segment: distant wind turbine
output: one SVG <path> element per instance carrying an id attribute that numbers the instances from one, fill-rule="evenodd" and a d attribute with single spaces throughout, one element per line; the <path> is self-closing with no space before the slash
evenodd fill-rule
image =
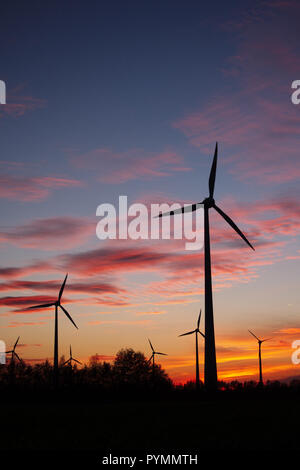
<path id="1" fill-rule="evenodd" d="M 204 207 L 204 253 L 205 275 L 205 370 L 204 374 L 205 378 L 205 384 L 209 389 L 213 390 L 217 388 L 217 370 L 215 344 L 214 322 L 213 309 L 212 283 L 211 266 L 210 241 L 209 218 L 209 209 L 214 208 L 248 245 L 254 250 L 252 245 L 230 217 L 215 204 L 214 195 L 214 191 L 216 175 L 218 151 L 218 145 L 216 142 L 214 157 L 211 168 L 209 179 L 209 196 L 201 202 L 165 213 L 159 215 L 159 217 L 170 216 L 183 213 L 196 211 L 203 203 Z"/>
<path id="2" fill-rule="evenodd" d="M 33 306 L 28 309 L 44 308 L 52 306 L 55 306 L 55 319 L 54 342 L 54 378 L 55 384 L 57 384 L 58 372 L 58 306 L 62 310 L 77 329 L 79 329 L 65 308 L 61 304 L 61 300 L 62 296 L 65 286 L 68 275 L 67 273 L 61 286 L 57 300 L 51 303 Z"/>
<path id="3" fill-rule="evenodd" d="M 151 342 L 149 338 L 148 340 L 152 351 L 152 354 L 148 362 L 151 362 L 152 359 L 153 372 L 154 374 L 155 364 L 155 354 L 162 355 L 168 355 L 165 353 L 155 351 Z"/>
<path id="4" fill-rule="evenodd" d="M 249 330 L 248 330 L 251 335 L 258 341 L 259 349 L 259 382 L 261 386 L 263 384 L 262 369 L 261 348 L 261 344 L 266 341 L 270 340 L 273 338 L 262 339 L 264 340 L 259 339 L 254 333 Z"/>
<path id="5" fill-rule="evenodd" d="M 72 349 L 70 344 L 70 356 L 68 360 L 64 362 L 63 366 L 64 365 L 68 364 L 72 365 L 72 361 L 73 361 L 81 365 L 82 365 L 82 363 L 76 359 L 74 357 L 73 359 L 72 353 Z"/>
<path id="6" fill-rule="evenodd" d="M 20 336 L 19 336 L 16 341 L 14 345 L 12 350 L 8 351 L 7 350 L 5 354 L 11 354 L 11 362 L 13 362 L 16 356 L 16 358 L 20 361 L 18 362 L 22 362 L 22 361 L 19 356 L 16 352 L 15 350 L 17 346 L 18 342 L 20 338 Z"/>
<path id="7" fill-rule="evenodd" d="M 197 322 L 197 327 L 195 330 L 179 335 L 179 337 L 188 335 L 195 334 L 196 340 L 196 388 L 199 389 L 200 385 L 199 363 L 198 344 L 198 334 L 201 334 L 205 339 L 205 335 L 200 331 L 200 326 L 201 314 L 202 310 L 200 310 L 199 316 Z"/>

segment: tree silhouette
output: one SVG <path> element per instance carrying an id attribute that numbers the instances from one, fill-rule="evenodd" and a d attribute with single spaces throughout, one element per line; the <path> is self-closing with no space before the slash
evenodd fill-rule
<path id="1" fill-rule="evenodd" d="M 129 386 L 133 389 L 154 387 L 155 384 L 155 388 L 161 390 L 172 388 L 172 383 L 165 371 L 161 367 L 160 365 L 155 364 L 154 368 L 145 357 L 143 353 L 137 352 L 130 348 L 126 349 L 121 349 L 116 355 L 113 367 L 113 374 L 115 382 L 119 385 L 125 386 Z"/>
<path id="2" fill-rule="evenodd" d="M 149 379 L 151 375 L 152 367 L 148 362 L 142 352 L 136 352 L 130 348 L 128 349 L 121 349 L 116 355 L 113 366 L 113 373 L 115 378 L 118 382 L 130 384 L 140 384 L 149 382 Z"/>

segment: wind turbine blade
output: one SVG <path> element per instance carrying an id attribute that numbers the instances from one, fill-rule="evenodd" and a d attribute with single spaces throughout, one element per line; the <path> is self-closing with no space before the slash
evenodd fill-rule
<path id="1" fill-rule="evenodd" d="M 70 361 L 70 359 L 69 359 L 62 364 L 63 366 L 69 363 Z"/>
<path id="2" fill-rule="evenodd" d="M 268 341 L 274 338 L 268 338 L 261 341 L 262 342 Z"/>
<path id="3" fill-rule="evenodd" d="M 249 330 L 248 330 L 251 335 L 255 337 L 258 341 L 260 341 L 258 337 L 252 332 Z"/>
<path id="4" fill-rule="evenodd" d="M 58 298 L 58 302 L 60 302 L 64 289 L 68 275 L 67 273 L 65 277 L 65 278 L 62 284 L 60 289 Z"/>
<path id="5" fill-rule="evenodd" d="M 170 211 L 159 215 L 154 217 L 154 218 L 167 216 L 171 216 L 179 214 L 192 212 L 197 210 L 198 208 L 202 206 L 202 203 L 197 203 L 189 206 L 182 207 L 173 211 Z"/>
<path id="6" fill-rule="evenodd" d="M 216 142 L 214 157 L 213 162 L 211 168 L 209 179 L 209 190 L 210 198 L 213 198 L 214 192 L 215 182 L 217 165 L 218 149 L 218 143 Z"/>
<path id="7" fill-rule="evenodd" d="M 44 308 L 52 306 L 55 306 L 56 304 L 56 302 L 51 302 L 53 303 L 45 304 L 37 305 L 29 307 L 27 308 L 29 309 Z"/>
<path id="8" fill-rule="evenodd" d="M 151 339 L 148 339 L 150 346 L 153 352 L 154 352 L 154 349 L 150 340 Z"/>
<path id="9" fill-rule="evenodd" d="M 69 319 L 77 329 L 78 329 L 77 325 L 75 323 L 68 312 L 67 311 L 61 304 L 60 307 L 64 312 Z"/>
<path id="10" fill-rule="evenodd" d="M 191 331 L 180 335 L 179 336 L 179 337 L 192 334 L 195 333 L 196 330 Z"/>
<path id="11" fill-rule="evenodd" d="M 79 361 L 73 358 L 72 359 L 72 360 L 81 365 L 83 364 Z"/>
<path id="12" fill-rule="evenodd" d="M 219 207 L 214 204 L 213 206 L 214 208 L 227 222 L 240 236 L 253 250 L 255 250 L 254 248 L 243 233 L 241 231 L 229 216 L 222 211 Z"/>
<path id="13" fill-rule="evenodd" d="M 70 357 L 72 357 L 72 353 L 71 344 L 70 347 Z"/>
<path id="14" fill-rule="evenodd" d="M 200 324 L 202 310 L 200 308 L 200 311 L 197 323 L 197 327 L 199 330 Z"/>
<path id="15" fill-rule="evenodd" d="M 205 336 L 199 329 L 199 333 L 203 336 L 201 337 L 205 338 Z"/>
<path id="16" fill-rule="evenodd" d="M 21 360 L 19 356 L 16 352 L 12 353 L 16 356 L 19 361 L 20 363 L 21 361 Z"/>
<path id="17" fill-rule="evenodd" d="M 20 337 L 20 335 L 17 339 L 13 348 L 14 351 L 18 343 Z"/>
<path id="18" fill-rule="evenodd" d="M 154 354 L 153 353 L 148 361 L 147 360 L 148 363 L 152 361 L 151 360 L 153 359 Z"/>
<path id="19" fill-rule="evenodd" d="M 9 354 L 15 352 L 12 350 L 10 351 L 6 351 L 5 354 Z"/>
<path id="20" fill-rule="evenodd" d="M 156 354 L 163 355 L 168 355 L 168 354 L 160 352 L 156 352 Z"/>

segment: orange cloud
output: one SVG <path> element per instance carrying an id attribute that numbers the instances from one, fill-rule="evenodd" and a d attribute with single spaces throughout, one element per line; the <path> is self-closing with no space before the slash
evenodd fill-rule
<path id="1" fill-rule="evenodd" d="M 168 312 L 165 311 L 167 310 L 162 310 L 164 311 L 147 311 L 137 312 L 136 315 L 162 315 Z"/>

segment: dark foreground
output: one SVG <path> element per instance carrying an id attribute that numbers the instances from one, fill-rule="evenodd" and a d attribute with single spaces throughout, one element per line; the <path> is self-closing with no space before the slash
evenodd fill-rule
<path id="1" fill-rule="evenodd" d="M 110 401 L 95 403 L 69 403 L 65 402 L 51 403 L 21 403 L 17 401 L 0 404 L 1 424 L 1 450 L 54 451 L 93 451 L 105 456 L 106 452 L 135 450 L 140 452 L 155 451 L 161 452 L 174 450 L 183 453 L 189 450 L 286 450 L 299 449 L 300 400 L 298 396 L 282 397 L 240 397 L 214 398 L 199 401 L 194 397 L 188 400 L 169 399 L 140 401 Z"/>

